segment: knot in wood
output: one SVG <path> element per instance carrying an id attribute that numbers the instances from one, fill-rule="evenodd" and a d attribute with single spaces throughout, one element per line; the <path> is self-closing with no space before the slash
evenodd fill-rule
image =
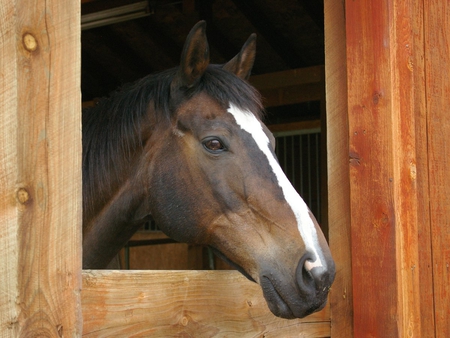
<path id="1" fill-rule="evenodd" d="M 36 38 L 30 33 L 25 33 L 23 37 L 23 42 L 25 49 L 31 52 L 33 52 L 37 49 L 38 45 Z"/>
<path id="2" fill-rule="evenodd" d="M 181 323 L 183 326 L 187 326 L 189 322 L 189 319 L 185 316 L 183 316 L 182 320 L 181 318 Z"/>
<path id="3" fill-rule="evenodd" d="M 22 204 L 26 204 L 29 200 L 30 197 L 28 191 L 24 188 L 19 188 L 16 195 L 18 201 Z"/>

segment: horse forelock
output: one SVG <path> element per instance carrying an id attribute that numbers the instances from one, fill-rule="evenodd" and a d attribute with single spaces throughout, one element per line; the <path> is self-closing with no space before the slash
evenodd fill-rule
<path id="1" fill-rule="evenodd" d="M 177 111 L 177 107 L 199 93 L 204 92 L 217 101 L 226 109 L 232 104 L 240 108 L 251 112 L 261 119 L 264 111 L 259 93 L 245 81 L 225 70 L 219 65 L 209 65 L 202 77 L 192 88 L 186 88 L 180 101 L 174 100 L 170 93 L 171 84 L 179 68 L 173 68 L 160 73 L 147 76 L 112 93 L 109 97 L 102 99 L 93 107 L 83 110 L 83 201 L 85 211 L 95 209 L 94 203 L 102 203 L 100 192 L 113 192 L 112 181 L 120 179 L 124 165 L 129 162 L 134 153 L 143 146 L 142 131 L 143 124 L 149 113 L 153 115 L 151 119 L 156 126 L 161 126 L 171 119 Z M 106 193 L 103 198 L 107 199 Z"/>

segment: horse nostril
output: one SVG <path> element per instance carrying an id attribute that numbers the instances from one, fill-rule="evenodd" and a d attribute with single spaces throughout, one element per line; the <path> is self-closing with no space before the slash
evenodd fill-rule
<path id="1" fill-rule="evenodd" d="M 334 279 L 334 265 L 330 268 L 329 268 L 317 259 L 313 259 L 314 255 L 308 253 L 301 259 L 297 268 L 297 281 L 300 288 L 302 291 L 311 293 L 322 292 L 328 292 L 329 289 Z"/>
<path id="2" fill-rule="evenodd" d="M 331 283 L 329 283 L 329 273 L 327 269 L 323 267 L 313 267 L 309 272 L 309 273 L 314 281 L 315 282 L 315 286 L 317 291 L 325 291 L 329 288 Z"/>

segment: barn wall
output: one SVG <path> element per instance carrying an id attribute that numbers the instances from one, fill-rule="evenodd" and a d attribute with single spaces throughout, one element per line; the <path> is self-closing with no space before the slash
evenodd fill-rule
<path id="1" fill-rule="evenodd" d="M 27 1 L 16 0 L 0 2 L 0 209 L 0 245 L 2 257 L 0 265 L 0 337 L 79 336 L 82 329 L 80 300 L 81 278 L 81 179 L 80 90 L 80 55 L 79 4 L 75 1 L 48 0 Z"/>
<path id="2" fill-rule="evenodd" d="M 353 294 L 353 327 L 355 337 L 404 337 L 408 336 L 431 337 L 446 337 L 450 334 L 449 275 L 450 252 L 448 246 L 450 239 L 450 177 L 448 173 L 448 155 L 450 151 L 446 135 L 450 133 L 449 103 L 450 83 L 448 72 L 450 68 L 449 47 L 450 39 L 449 6 L 447 1 L 422 1 L 393 0 L 384 2 L 374 1 L 365 2 L 351 1 L 345 2 L 348 100 L 348 171 L 350 179 L 350 211 Z"/>
<path id="3" fill-rule="evenodd" d="M 352 245 L 353 280 L 359 283 L 353 283 L 355 336 L 396 336 L 410 325 L 418 331 L 419 302 L 414 287 L 419 288 L 418 240 L 417 233 L 418 198 L 415 172 L 417 163 L 414 124 L 415 118 L 414 95 L 423 92 L 420 83 L 417 92 L 413 90 L 414 73 L 408 69 L 408 62 L 415 63 L 413 43 L 411 15 L 405 8 L 398 8 L 400 1 L 378 2 L 372 1 L 369 5 L 360 3 L 346 3 L 346 13 L 348 73 L 349 145 Z M 400 15 L 405 15 L 406 20 L 400 21 Z M 417 270 L 409 270 L 415 265 Z"/>

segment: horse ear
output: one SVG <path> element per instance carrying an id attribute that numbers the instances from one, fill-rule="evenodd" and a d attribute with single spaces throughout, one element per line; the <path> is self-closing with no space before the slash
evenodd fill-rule
<path id="1" fill-rule="evenodd" d="M 250 77 L 251 72 L 254 63 L 256 51 L 256 33 L 252 33 L 243 46 L 240 52 L 236 56 L 223 66 L 224 69 L 229 71 L 235 74 L 239 77 L 246 80 Z"/>
<path id="2" fill-rule="evenodd" d="M 182 52 L 180 66 L 177 74 L 172 83 L 172 87 L 180 88 L 181 87 L 192 87 L 201 77 L 209 64 L 209 47 L 206 35 L 206 21 L 200 21 L 192 28 L 186 39 Z"/>

